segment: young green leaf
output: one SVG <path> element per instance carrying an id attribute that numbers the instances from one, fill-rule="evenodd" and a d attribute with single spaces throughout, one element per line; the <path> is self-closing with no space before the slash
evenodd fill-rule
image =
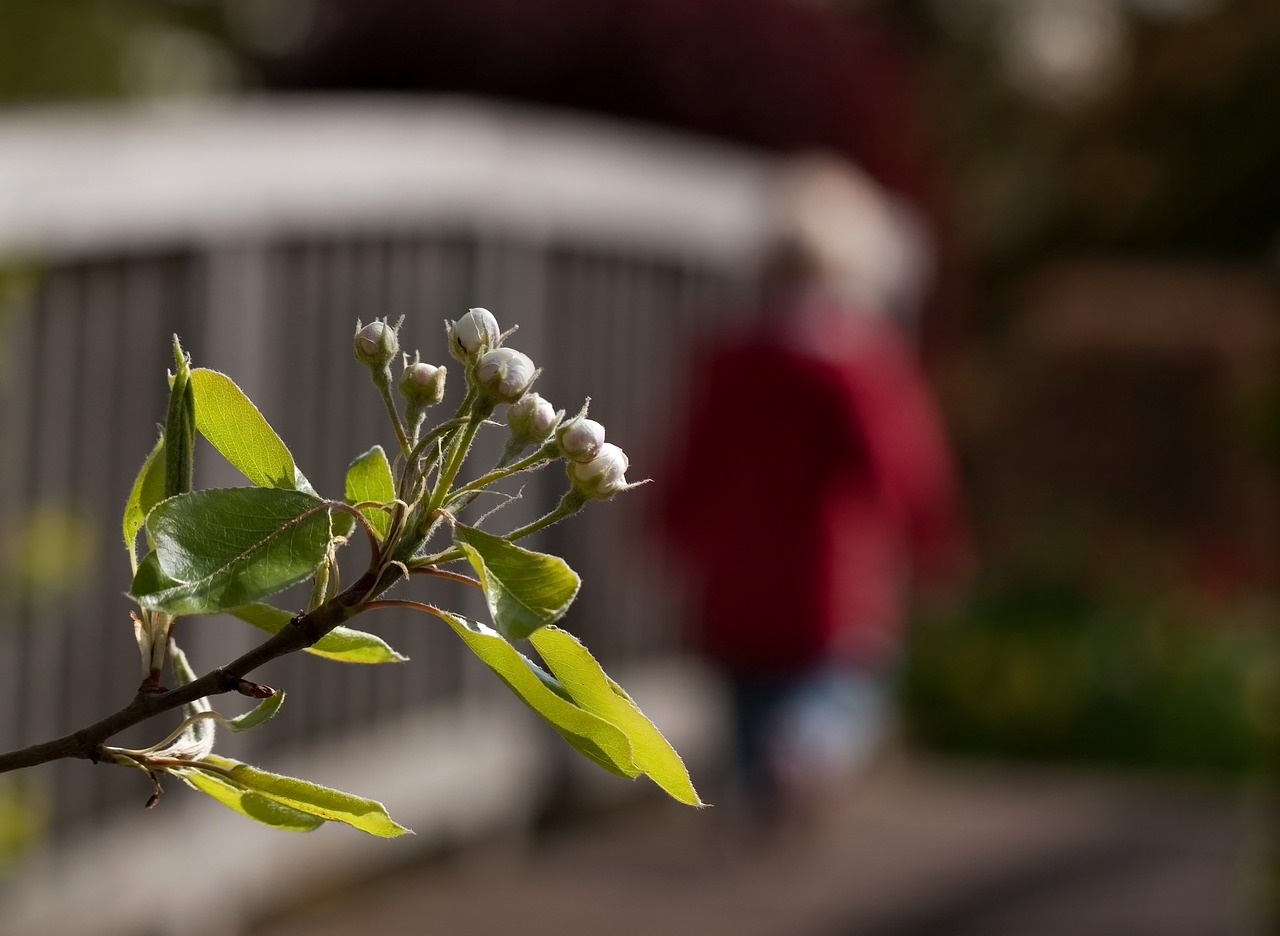
<path id="1" fill-rule="evenodd" d="M 164 496 L 170 497 L 189 492 L 192 488 L 193 479 L 194 437 L 196 432 L 194 410 L 194 394 L 190 381 L 189 358 L 182 350 L 177 336 L 175 334 L 173 344 L 176 369 L 171 378 L 170 396 L 164 433 L 166 444 L 164 450 L 165 463 Z"/>
<path id="2" fill-rule="evenodd" d="M 529 639 L 554 676 L 578 705 L 615 725 L 626 734 L 631 744 L 636 765 L 674 799 L 689 805 L 703 805 L 677 752 L 618 684 L 608 677 L 588 650 L 571 634 L 554 626 L 536 631 Z"/>
<path id="3" fill-rule="evenodd" d="M 211 711 L 211 705 L 207 697 L 201 697 L 181 706 L 184 719 L 192 719 L 172 742 L 165 746 L 162 753 L 168 756 L 191 758 L 201 758 L 211 753 L 215 742 L 216 727 L 213 720 L 205 717 L 195 718 Z M 168 649 L 175 682 L 179 686 L 187 685 L 197 678 L 184 653 L 175 640 L 168 641 Z"/>
<path id="4" fill-rule="evenodd" d="M 234 732 L 242 732 L 259 726 L 273 718 L 283 704 L 285 693 L 281 690 L 276 690 L 272 695 L 264 699 L 249 711 L 239 716 L 229 719 L 223 719 L 221 723 Z"/>
<path id="5" fill-rule="evenodd" d="M 198 769 L 192 768 L 172 771 L 189 786 L 210 796 L 220 803 L 253 820 L 278 829 L 288 831 L 312 831 L 325 823 L 325 818 L 291 808 L 245 786 L 218 774 Z"/>
<path id="6" fill-rule="evenodd" d="M 310 647 L 306 648 L 306 652 L 332 660 L 349 663 L 372 664 L 404 662 L 409 658 L 397 652 L 378 636 L 343 626 L 338 626 Z M 294 616 L 287 611 L 259 602 L 231 609 L 230 614 L 268 633 L 278 633 Z"/>
<path id="7" fill-rule="evenodd" d="M 365 502 L 389 503 L 396 497 L 395 484 L 389 462 L 381 446 L 377 445 L 359 456 L 348 468 L 345 481 L 345 500 L 350 504 Z M 361 511 L 381 537 L 385 538 L 389 528 L 390 518 L 385 510 L 364 507 Z"/>
<path id="8" fill-rule="evenodd" d="M 211 755 L 201 762 L 217 769 L 224 778 L 286 807 L 328 820 L 345 823 L 370 834 L 383 837 L 394 837 L 410 831 L 391 820 L 384 807 L 378 802 L 295 778 L 270 773 L 233 760 Z"/>
<path id="9" fill-rule="evenodd" d="M 179 615 L 216 613 L 256 601 L 310 576 L 327 555 L 332 535 L 330 516 L 322 500 L 303 492 L 266 488 L 234 488 L 197 491 L 167 499 L 151 510 L 146 526 L 156 550 L 140 565 L 130 593 L 144 607 Z"/>
<path id="10" fill-rule="evenodd" d="M 125 507 L 122 529 L 124 541 L 129 554 L 131 571 L 136 572 L 138 567 L 136 548 L 137 533 L 142 528 L 147 512 L 164 498 L 165 474 L 163 433 L 144 462 L 135 479 Z"/>
<path id="11" fill-rule="evenodd" d="M 513 642 L 526 638 L 539 628 L 559 620 L 567 611 L 578 592 L 581 580 L 564 561 L 558 557 L 524 549 L 502 538 L 458 523 L 453 530 L 455 540 L 475 569 L 483 587 L 490 613 L 497 629 L 506 639 Z"/>
<path id="12" fill-rule="evenodd" d="M 293 489 L 315 493 L 298 469 L 289 450 L 246 394 L 225 374 L 205 368 L 191 370 L 190 378 L 195 396 L 196 428 L 226 459 L 258 487 Z"/>
<path id="13" fill-rule="evenodd" d="M 441 616 L 484 663 L 523 701 L 580 752 L 612 772 L 633 778 L 643 771 L 635 763 L 630 743 L 620 728 L 584 709 L 552 688 L 555 680 L 522 655 L 499 633 L 483 624 L 443 611 Z"/>

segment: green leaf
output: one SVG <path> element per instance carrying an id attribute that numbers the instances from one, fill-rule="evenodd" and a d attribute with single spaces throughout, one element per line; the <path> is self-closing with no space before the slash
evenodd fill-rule
<path id="1" fill-rule="evenodd" d="M 515 649 L 501 634 L 486 625 L 446 612 L 438 612 L 476 655 L 522 700 L 579 751 L 610 771 L 626 777 L 636 777 L 642 770 L 635 764 L 629 740 L 619 728 L 600 717 L 585 710 L 560 691 L 552 688 L 556 681 Z"/>
<path id="2" fill-rule="evenodd" d="M 138 567 L 136 548 L 137 533 L 142 528 L 147 512 L 164 498 L 165 477 L 164 438 L 162 433 L 144 462 L 135 479 L 125 507 L 122 528 L 124 541 L 129 554 L 131 571 L 136 572 Z"/>
<path id="3" fill-rule="evenodd" d="M 410 831 L 391 820 L 381 803 L 299 779 L 271 773 L 233 760 L 211 755 L 201 762 L 221 770 L 222 776 L 248 790 L 258 793 L 279 804 L 323 819 L 345 823 L 370 834 L 383 837 L 398 836 Z"/>
<path id="4" fill-rule="evenodd" d="M 409 658 L 393 650 L 385 641 L 375 635 L 339 625 L 310 647 L 306 648 L 306 652 L 329 659 L 349 663 L 374 664 L 404 662 Z M 262 603 L 254 603 L 229 610 L 232 615 L 268 633 L 275 634 L 290 622 L 293 616 L 290 612 Z"/>
<path id="5" fill-rule="evenodd" d="M 171 378 L 171 388 L 164 434 L 166 444 L 164 449 L 165 461 L 164 495 L 169 497 L 188 492 L 192 489 L 195 427 L 194 394 L 190 380 L 191 373 L 188 358 L 182 350 L 176 334 L 172 345 L 177 369 Z"/>
<path id="6" fill-rule="evenodd" d="M 216 727 L 213 720 L 202 717 L 189 723 L 179 736 L 166 746 L 163 753 L 170 756 L 197 758 L 205 756 L 212 752 L 216 737 Z M 197 677 L 186 656 L 175 640 L 170 639 L 168 646 L 172 672 L 177 686 L 183 686 L 195 681 Z M 182 716 L 186 719 L 211 711 L 211 705 L 207 697 L 200 697 L 182 706 Z"/>
<path id="7" fill-rule="evenodd" d="M 570 633 L 555 627 L 546 627 L 530 636 L 531 642 L 556 679 L 578 705 L 615 725 L 625 733 L 631 744 L 635 764 L 669 795 L 680 802 L 696 806 L 702 803 L 677 752 L 622 688 L 606 674 L 584 645 Z"/>
<path id="8" fill-rule="evenodd" d="M 390 466 L 383 448 L 378 444 L 352 462 L 347 471 L 345 482 L 345 500 L 350 504 L 372 501 L 379 503 L 388 503 L 396 499 L 395 484 Z M 364 508 L 360 511 L 383 539 L 387 535 L 390 519 L 387 511 L 375 508 Z"/>
<path id="9" fill-rule="evenodd" d="M 156 550 L 139 566 L 130 594 L 144 607 L 179 615 L 215 613 L 256 601 L 310 576 L 326 557 L 332 536 L 330 516 L 322 500 L 303 492 L 265 488 L 234 488 L 197 491 L 164 500 L 148 514 L 146 526 Z"/>
<path id="10" fill-rule="evenodd" d="M 309 483 L 299 471 L 287 447 L 246 394 L 225 374 L 205 368 L 191 370 L 190 379 L 195 395 L 196 428 L 226 459 L 257 487 L 293 489 L 315 493 Z"/>
<path id="11" fill-rule="evenodd" d="M 560 557 L 526 550 L 502 538 L 458 523 L 454 529 L 454 538 L 475 569 L 483 587 L 490 613 L 498 632 L 512 642 L 526 638 L 539 628 L 559 620 L 567 611 L 578 592 L 581 580 Z"/>
<path id="12" fill-rule="evenodd" d="M 237 717 L 222 720 L 223 724 L 234 732 L 242 732 L 259 726 L 273 718 L 283 704 L 285 693 L 281 690 L 276 690 L 272 695 L 264 699 L 251 710 Z"/>
<path id="13" fill-rule="evenodd" d="M 291 808 L 218 774 L 198 769 L 194 764 L 192 769 L 173 771 L 188 785 L 210 796 L 218 802 L 255 821 L 286 831 L 312 831 L 325 823 L 325 818 Z"/>

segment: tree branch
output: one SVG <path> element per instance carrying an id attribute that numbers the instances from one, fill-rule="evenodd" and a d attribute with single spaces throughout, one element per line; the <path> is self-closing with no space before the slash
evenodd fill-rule
<path id="1" fill-rule="evenodd" d="M 384 592 L 406 575 L 403 568 L 394 564 L 382 569 L 371 569 L 349 587 L 309 612 L 294 617 L 284 628 L 238 658 L 186 685 L 163 693 L 138 693 L 127 706 L 95 723 L 63 737 L 0 755 L 0 774 L 64 758 L 80 758 L 98 761 L 103 743 L 123 730 L 200 698 L 235 691 L 246 674 L 274 659 L 309 647 L 352 616 L 372 598 Z"/>

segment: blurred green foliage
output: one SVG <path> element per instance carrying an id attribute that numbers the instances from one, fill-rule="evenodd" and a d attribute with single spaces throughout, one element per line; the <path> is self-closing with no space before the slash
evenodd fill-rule
<path id="1" fill-rule="evenodd" d="M 1026 574 L 1004 585 L 986 587 L 963 609 L 917 628 L 910 641 L 904 684 L 904 712 L 910 735 L 925 746 L 941 752 L 1064 762 L 1251 772 L 1265 768 L 1280 743 L 1280 635 L 1271 623 L 1280 609 L 1266 604 L 1211 605 L 1188 593 L 1143 600 L 1127 597 L 1094 598 L 1064 575 Z"/>
<path id="2" fill-rule="evenodd" d="M 15 779 L 6 778 L 0 784 L 0 875 L 15 865 L 19 859 L 43 837 L 50 817 L 48 796 Z"/>

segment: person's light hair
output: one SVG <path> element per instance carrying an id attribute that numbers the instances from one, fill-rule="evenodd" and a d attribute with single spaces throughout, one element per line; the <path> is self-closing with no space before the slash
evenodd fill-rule
<path id="1" fill-rule="evenodd" d="M 821 154 L 810 154 L 787 161 L 779 172 L 773 195 L 773 238 L 766 262 L 766 274 L 775 286 L 820 291 L 873 311 L 887 312 L 899 317 L 911 317 L 929 274 L 929 247 L 924 225 L 910 207 L 881 188 L 863 172 L 844 160 Z"/>

